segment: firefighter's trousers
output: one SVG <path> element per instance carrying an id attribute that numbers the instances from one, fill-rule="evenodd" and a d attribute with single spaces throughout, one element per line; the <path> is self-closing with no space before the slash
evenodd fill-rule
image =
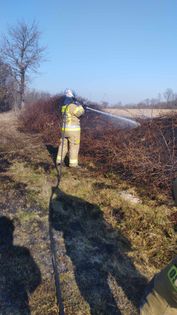
<path id="1" fill-rule="evenodd" d="M 80 145 L 80 130 L 74 130 L 70 131 L 66 131 L 64 132 L 64 136 L 62 139 L 61 139 L 58 151 L 56 163 L 59 164 L 61 163 L 61 159 L 63 162 L 65 158 L 67 153 L 68 153 L 69 157 L 69 165 L 70 167 L 74 167 L 78 166 L 78 157 Z M 64 142 L 63 145 L 62 144 L 62 140 L 63 139 Z M 63 153 L 62 151 L 62 145 L 63 146 Z"/>

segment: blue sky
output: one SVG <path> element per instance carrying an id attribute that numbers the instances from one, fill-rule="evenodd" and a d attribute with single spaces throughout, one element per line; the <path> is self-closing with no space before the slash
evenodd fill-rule
<path id="1" fill-rule="evenodd" d="M 72 88 L 80 95 L 94 101 L 107 101 L 112 104 L 120 101 L 124 103 L 134 103 L 149 98 L 154 98 L 163 93 L 167 88 L 171 88 L 177 93 L 177 1 L 157 0 L 59 0 L 14 0 L 0 0 L 1 4 L 0 30 L 4 34 L 9 26 L 16 24 L 20 19 L 30 23 L 36 20 L 42 33 L 41 44 L 47 46 L 47 62 L 41 64 L 39 76 L 32 76 L 31 87 L 41 90 L 56 93 L 62 91 L 67 87 Z"/>

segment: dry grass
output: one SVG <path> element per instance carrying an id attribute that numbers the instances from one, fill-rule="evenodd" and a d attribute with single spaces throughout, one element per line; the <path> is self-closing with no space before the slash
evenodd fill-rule
<path id="1" fill-rule="evenodd" d="M 176 254 L 176 237 L 175 228 L 176 222 L 172 222 L 170 218 L 177 210 L 173 203 L 163 195 L 148 195 L 145 188 L 138 188 L 126 180 L 122 180 L 116 173 L 107 172 L 103 174 L 95 173 L 97 169 L 85 157 L 86 168 L 80 170 L 64 168 L 60 189 L 56 190 L 53 199 L 54 210 L 52 221 L 55 235 L 63 298 L 65 309 L 67 315 L 108 315 L 114 315 L 119 311 L 124 315 L 138 315 L 137 306 L 146 282 Z M 0 201 L 3 214 L 15 219 L 16 225 L 14 243 L 29 249 L 41 272 L 42 282 L 30 297 L 30 304 L 32 315 L 44 314 L 55 315 L 57 311 L 48 235 L 48 219 L 47 212 L 51 186 L 55 185 L 56 174 L 47 151 L 44 146 L 40 146 L 34 151 L 27 149 L 33 145 L 33 136 L 28 135 L 25 149 L 14 154 L 1 154 L 1 187 Z M 15 141 L 18 148 L 24 143 L 27 135 L 17 132 Z M 101 131 L 97 130 L 102 140 Z"/>
<path id="2" fill-rule="evenodd" d="M 125 116 L 131 118 L 143 117 L 146 118 L 153 118 L 161 116 L 165 116 L 171 114 L 176 114 L 177 112 L 177 110 L 173 109 L 152 109 L 154 108 L 146 109 L 142 108 L 132 109 L 124 108 L 126 109 L 106 108 L 105 111 L 119 116 Z"/>

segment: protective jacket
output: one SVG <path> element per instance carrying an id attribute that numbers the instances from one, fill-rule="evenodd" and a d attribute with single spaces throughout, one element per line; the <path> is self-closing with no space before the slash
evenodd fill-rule
<path id="1" fill-rule="evenodd" d="M 70 103 L 62 106 L 62 112 L 63 120 L 62 131 L 76 131 L 80 130 L 80 119 L 79 119 L 82 114 L 83 116 L 84 110 L 84 108 L 80 104 L 78 105 L 74 103 Z"/>
<path id="2" fill-rule="evenodd" d="M 83 106 L 71 100 L 66 99 L 64 104 L 61 109 L 62 113 L 63 120 L 62 127 L 62 137 L 59 148 L 57 158 L 57 164 L 60 164 L 64 159 L 67 153 L 69 153 L 69 166 L 73 166 L 74 167 L 78 165 L 78 156 L 80 145 L 80 134 L 81 130 L 80 125 L 80 117 L 84 114 L 84 110 Z M 63 140 L 63 145 L 62 142 L 62 138 Z"/>
<path id="3" fill-rule="evenodd" d="M 147 293 L 142 304 L 142 306 L 140 310 L 140 314 L 143 315 L 163 315 L 161 314 L 169 315 L 173 315 L 177 314 L 177 255 L 174 260 L 168 265 L 158 274 L 157 274 L 151 282 L 150 289 Z"/>

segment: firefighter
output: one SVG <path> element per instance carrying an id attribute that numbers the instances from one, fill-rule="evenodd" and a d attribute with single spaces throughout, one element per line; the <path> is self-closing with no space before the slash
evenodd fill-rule
<path id="1" fill-rule="evenodd" d="M 80 117 L 84 114 L 84 110 L 83 106 L 76 101 L 75 94 L 72 90 L 68 89 L 65 92 L 65 100 L 61 110 L 62 112 L 63 121 L 62 126 L 62 136 L 60 144 L 58 151 L 56 162 L 57 165 L 60 165 L 64 160 L 67 153 L 69 153 L 69 166 L 72 167 L 78 167 L 78 156 L 80 145 L 80 135 L 81 131 L 80 124 Z"/>
<path id="2" fill-rule="evenodd" d="M 152 279 L 147 287 L 145 294 L 141 302 L 140 311 L 140 315 L 176 315 L 177 313 L 177 255 L 166 267 Z"/>

